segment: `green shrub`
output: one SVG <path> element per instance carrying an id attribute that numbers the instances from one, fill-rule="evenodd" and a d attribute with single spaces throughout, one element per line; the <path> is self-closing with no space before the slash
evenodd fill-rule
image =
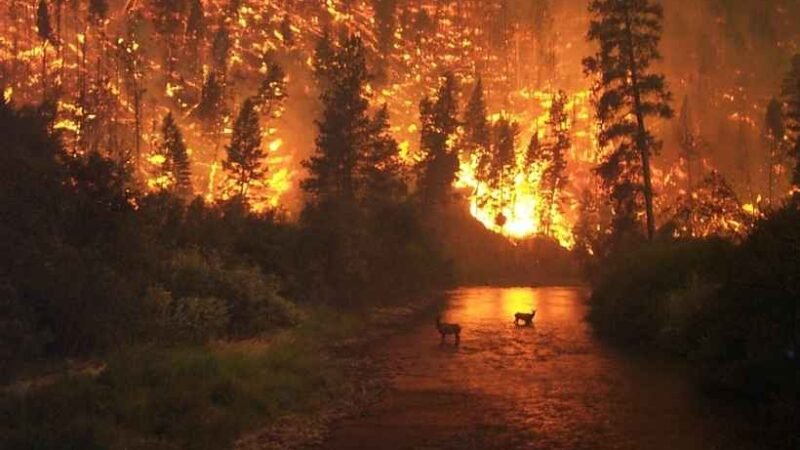
<path id="1" fill-rule="evenodd" d="M 195 250 L 177 252 L 167 265 L 165 284 L 175 298 L 206 297 L 210 296 L 222 300 L 226 305 L 228 317 L 226 333 L 231 336 L 245 337 L 255 335 L 273 327 L 292 325 L 298 321 L 299 315 L 297 308 L 279 294 L 280 284 L 274 276 L 264 275 L 257 267 L 239 263 L 227 264 L 218 256 L 205 254 Z"/>
<path id="2" fill-rule="evenodd" d="M 800 414 L 800 265 L 800 209 L 790 204 L 759 222 L 750 235 L 738 247 L 718 241 L 657 242 L 607 260 L 592 296 L 590 319 L 603 334 L 626 341 L 654 346 L 689 357 L 693 362 L 703 386 L 714 392 L 727 392 L 747 401 L 761 416 L 753 423 L 767 432 L 767 439 L 777 439 L 774 448 L 796 448 L 800 441 L 795 431 Z"/>
<path id="3" fill-rule="evenodd" d="M 173 302 L 171 310 L 170 324 L 185 338 L 195 342 L 204 342 L 223 335 L 229 324 L 230 319 L 227 302 L 213 297 L 185 297 Z"/>
<path id="4" fill-rule="evenodd" d="M 279 294 L 279 283 L 276 277 L 263 275 L 258 268 L 251 266 L 237 266 L 219 273 L 219 294 L 228 300 L 231 314 L 231 323 L 230 332 L 235 335 L 242 336 L 254 335 L 270 327 L 291 325 L 295 324 L 298 318 L 298 312 L 294 305 L 282 298 Z"/>

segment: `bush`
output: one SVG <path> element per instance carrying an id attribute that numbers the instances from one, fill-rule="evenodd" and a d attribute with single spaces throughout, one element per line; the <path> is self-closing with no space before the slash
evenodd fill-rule
<path id="1" fill-rule="evenodd" d="M 272 327 L 291 325 L 297 322 L 299 314 L 295 306 L 280 296 L 278 280 L 274 277 L 266 276 L 256 267 L 243 264 L 226 264 L 217 256 L 204 254 L 195 250 L 177 252 L 167 266 L 167 278 L 163 281 L 173 297 L 184 298 L 212 296 L 224 302 L 229 319 L 226 331 L 229 335 L 242 337 L 253 336 Z"/>
<path id="2" fill-rule="evenodd" d="M 213 297 L 186 297 L 173 302 L 170 324 L 174 326 L 182 336 L 193 342 L 204 342 L 223 335 L 229 324 L 230 318 L 226 302 Z"/>
<path id="3" fill-rule="evenodd" d="M 687 334 L 688 324 L 676 321 L 687 321 L 691 317 L 687 311 L 701 306 L 687 303 L 693 301 L 703 301 L 710 290 L 725 277 L 733 248 L 732 244 L 719 240 L 675 241 L 656 242 L 623 254 L 618 254 L 606 261 L 593 291 L 589 318 L 599 331 L 609 336 L 632 343 L 656 343 L 663 340 L 671 333 Z"/>
<path id="4" fill-rule="evenodd" d="M 759 420 L 755 421 L 774 448 L 797 448 L 800 442 L 796 429 L 800 412 L 800 215 L 797 206 L 788 206 L 759 222 L 753 232 L 738 247 L 719 241 L 658 242 L 606 260 L 592 297 L 590 319 L 601 333 L 626 342 L 651 345 L 692 359 L 704 387 L 713 392 L 726 392 L 748 402 L 752 411 L 759 411 Z"/>
<path id="5" fill-rule="evenodd" d="M 706 339 L 700 341 L 698 352 L 709 367 L 704 381 L 713 386 L 745 395 L 765 411 L 770 428 L 779 428 L 777 435 L 794 436 L 789 449 L 800 445 L 800 437 L 795 432 L 800 413 L 800 310 L 800 210 L 791 206 L 778 211 L 759 223 L 754 231 L 738 249 L 734 257 L 735 262 L 730 276 L 721 290 L 717 303 L 705 312 L 707 326 Z"/>

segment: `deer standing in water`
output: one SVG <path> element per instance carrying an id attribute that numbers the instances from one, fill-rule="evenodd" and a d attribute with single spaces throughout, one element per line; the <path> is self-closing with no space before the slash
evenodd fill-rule
<path id="1" fill-rule="evenodd" d="M 447 335 L 454 335 L 455 343 L 457 346 L 460 342 L 460 336 L 461 326 L 457 324 L 443 323 L 441 320 L 441 316 L 437 316 L 436 321 L 436 330 L 440 333 L 441 337 L 441 343 L 444 343 Z"/>
<path id="2" fill-rule="evenodd" d="M 519 312 L 515 314 L 515 322 L 514 320 L 515 325 L 519 325 L 520 320 L 525 326 L 531 326 L 536 314 L 535 308 L 531 313 L 521 313 Z"/>

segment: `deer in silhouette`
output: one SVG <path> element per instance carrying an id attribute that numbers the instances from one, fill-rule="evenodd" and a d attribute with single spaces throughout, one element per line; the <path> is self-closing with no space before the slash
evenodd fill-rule
<path id="1" fill-rule="evenodd" d="M 461 326 L 457 324 L 445 323 L 441 322 L 441 316 L 437 316 L 436 321 L 436 330 L 440 333 L 441 337 L 441 343 L 444 343 L 447 335 L 454 335 L 455 343 L 457 346 L 460 342 L 460 336 Z"/>
<path id="2" fill-rule="evenodd" d="M 515 325 L 519 325 L 521 321 L 525 326 L 531 326 L 536 314 L 536 310 L 534 309 L 529 313 L 525 313 L 517 312 L 515 315 L 515 319 L 514 321 Z"/>

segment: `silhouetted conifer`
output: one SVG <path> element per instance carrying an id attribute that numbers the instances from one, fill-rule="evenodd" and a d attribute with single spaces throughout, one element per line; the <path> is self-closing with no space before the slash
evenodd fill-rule
<path id="1" fill-rule="evenodd" d="M 458 155 L 454 144 L 455 136 L 459 123 L 457 116 L 458 112 L 456 80 L 453 75 L 447 73 L 434 98 L 425 97 L 420 104 L 421 136 L 421 150 L 423 158 L 419 166 L 418 189 L 424 205 L 429 207 L 446 202 L 451 192 L 451 187 L 459 166 Z"/>
<path id="2" fill-rule="evenodd" d="M 164 169 L 172 180 L 175 194 L 187 200 L 192 194 L 191 165 L 186 146 L 184 142 L 182 134 L 175 121 L 173 116 L 170 112 L 165 117 L 162 123 L 160 149 L 165 159 Z"/>
<path id="3" fill-rule="evenodd" d="M 610 194 L 615 213 L 615 233 L 621 235 L 635 231 L 640 202 L 639 198 L 643 195 L 648 238 L 654 238 L 656 224 L 655 218 L 650 158 L 659 150 L 661 143 L 649 131 L 646 121 L 648 117 L 671 118 L 674 112 L 670 106 L 671 97 L 664 75 L 652 71 L 652 64 L 661 58 L 659 44 L 662 30 L 663 8 L 656 0 L 592 0 L 588 9 L 593 16 L 587 37 L 598 44 L 599 49 L 595 55 L 584 59 L 585 72 L 597 80 L 594 90 L 596 96 L 597 117 L 601 123 L 600 146 L 615 146 L 597 170 Z"/>
<path id="4" fill-rule="evenodd" d="M 235 121 L 230 145 L 226 147 L 227 153 L 227 159 L 222 163 L 231 180 L 231 191 L 237 196 L 246 197 L 251 184 L 260 180 L 266 172 L 264 161 L 266 155 L 262 147 L 262 137 L 258 114 L 256 110 L 256 102 L 252 99 L 245 100 Z"/>

